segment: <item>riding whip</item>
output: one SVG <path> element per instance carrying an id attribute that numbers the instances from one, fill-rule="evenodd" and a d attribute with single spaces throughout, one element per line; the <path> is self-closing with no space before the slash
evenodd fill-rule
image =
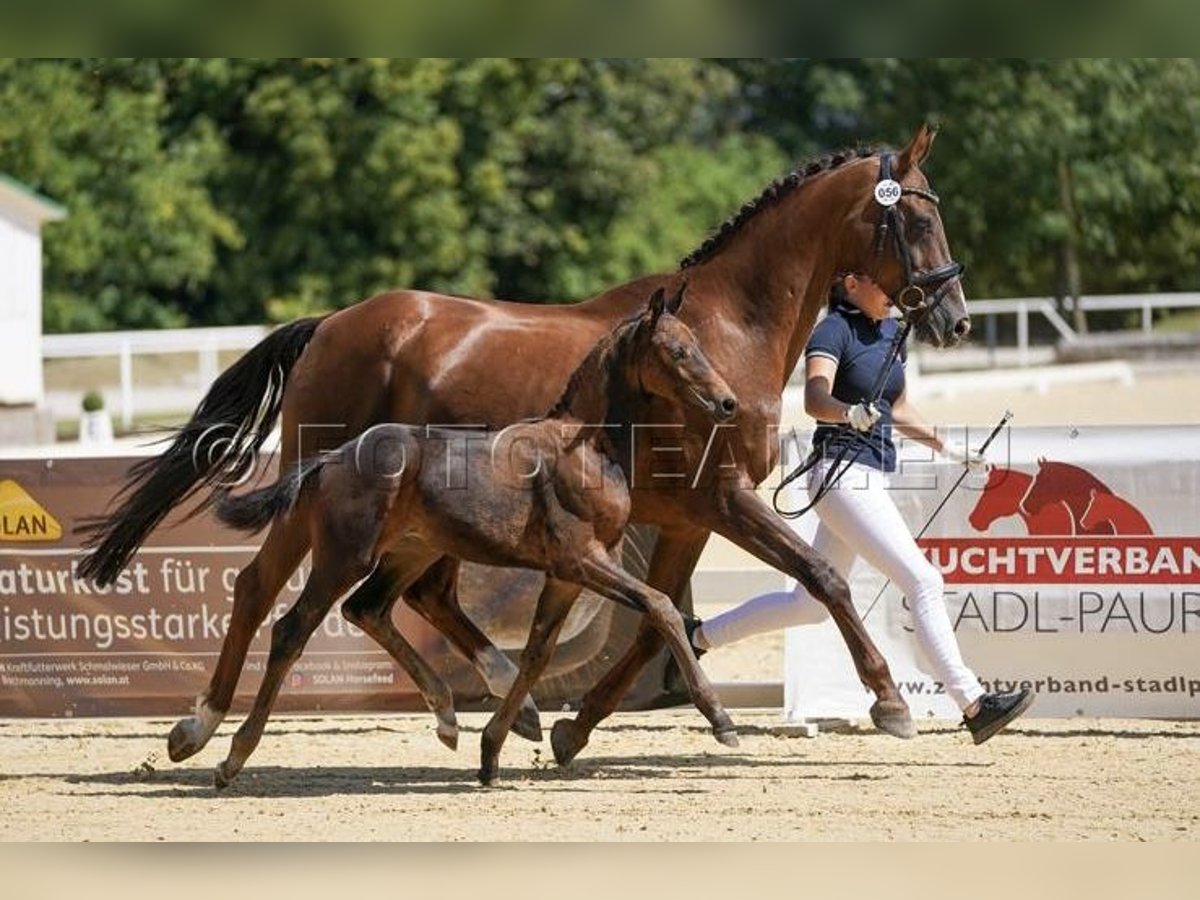
<path id="1" fill-rule="evenodd" d="M 970 471 L 965 465 L 963 470 L 945 496 L 931 514 L 913 540 L 918 540 L 923 537 L 935 519 Z M 982 455 L 1011 419 L 1013 415 L 1011 411 L 1006 410 L 1001 419 L 979 448 L 978 452 Z M 885 581 L 876 596 L 861 617 L 864 622 L 890 585 L 890 579 Z"/>

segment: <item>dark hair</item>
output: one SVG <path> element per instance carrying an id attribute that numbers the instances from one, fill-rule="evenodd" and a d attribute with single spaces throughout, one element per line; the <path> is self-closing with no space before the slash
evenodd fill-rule
<path id="1" fill-rule="evenodd" d="M 844 276 L 840 275 L 832 281 L 828 295 L 827 308 L 831 312 L 838 304 L 852 305 L 851 299 L 845 287 L 844 280 Z"/>

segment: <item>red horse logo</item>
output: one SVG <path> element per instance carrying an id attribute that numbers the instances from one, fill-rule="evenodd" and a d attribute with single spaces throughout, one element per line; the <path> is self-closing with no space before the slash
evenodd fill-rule
<path id="1" fill-rule="evenodd" d="M 1019 515 L 1030 536 L 1123 535 L 1148 535 L 1153 533 L 1148 521 L 1132 504 L 1116 495 L 1101 481 L 1085 469 L 1065 463 L 1049 461 L 1043 458 L 1038 461 L 1038 473 L 1032 475 L 1013 469 L 990 467 L 986 486 L 967 520 L 976 531 L 986 531 L 997 519 Z"/>

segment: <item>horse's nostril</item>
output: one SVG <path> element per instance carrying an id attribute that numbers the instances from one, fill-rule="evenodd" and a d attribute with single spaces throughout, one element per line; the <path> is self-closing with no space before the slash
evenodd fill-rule
<path id="1" fill-rule="evenodd" d="M 721 408 L 727 417 L 732 415 L 737 411 L 738 405 L 738 401 L 733 397 L 726 397 L 721 403 Z"/>
<path id="2" fill-rule="evenodd" d="M 971 326 L 969 318 L 965 317 L 957 321 L 954 327 L 954 333 L 959 337 L 966 337 L 971 330 Z"/>

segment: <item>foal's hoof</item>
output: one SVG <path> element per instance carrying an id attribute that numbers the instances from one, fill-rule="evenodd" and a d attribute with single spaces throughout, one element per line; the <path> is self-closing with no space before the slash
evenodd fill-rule
<path id="1" fill-rule="evenodd" d="M 494 785 L 498 778 L 498 764 L 483 765 L 476 774 L 481 786 L 486 787 L 490 787 Z"/>
<path id="2" fill-rule="evenodd" d="M 905 739 L 910 739 L 916 736 L 917 731 L 909 710 L 903 700 L 877 700 L 870 709 L 870 716 L 872 721 L 879 730 L 898 738 Z"/>
<path id="3" fill-rule="evenodd" d="M 543 735 L 540 723 L 540 715 L 535 705 L 531 702 L 527 702 L 520 709 L 511 729 L 516 734 L 529 741 L 537 743 L 543 741 Z"/>
<path id="4" fill-rule="evenodd" d="M 559 719 L 553 726 L 551 732 L 551 745 L 556 762 L 561 766 L 568 766 L 587 743 L 586 737 L 581 735 L 579 728 L 573 720 L 567 719 Z"/>
<path id="5" fill-rule="evenodd" d="M 217 790 L 221 790 L 227 787 L 234 779 L 241 770 L 241 766 L 233 766 L 227 759 L 218 764 L 214 771 L 214 785 Z"/>
<path id="6" fill-rule="evenodd" d="M 457 726 L 454 722 L 449 723 L 439 720 L 436 729 L 436 734 L 439 740 L 444 745 L 452 751 L 456 751 L 458 743 L 458 730 Z"/>
<path id="7" fill-rule="evenodd" d="M 206 742 L 198 740 L 195 718 L 187 718 L 179 721 L 172 729 L 168 737 L 168 757 L 173 762 L 180 762 L 192 756 L 204 747 Z"/>
<path id="8" fill-rule="evenodd" d="M 717 741 L 723 745 L 728 747 L 735 748 L 739 746 L 739 740 L 736 729 L 726 729 L 718 731 L 714 731 L 714 735 Z"/>

